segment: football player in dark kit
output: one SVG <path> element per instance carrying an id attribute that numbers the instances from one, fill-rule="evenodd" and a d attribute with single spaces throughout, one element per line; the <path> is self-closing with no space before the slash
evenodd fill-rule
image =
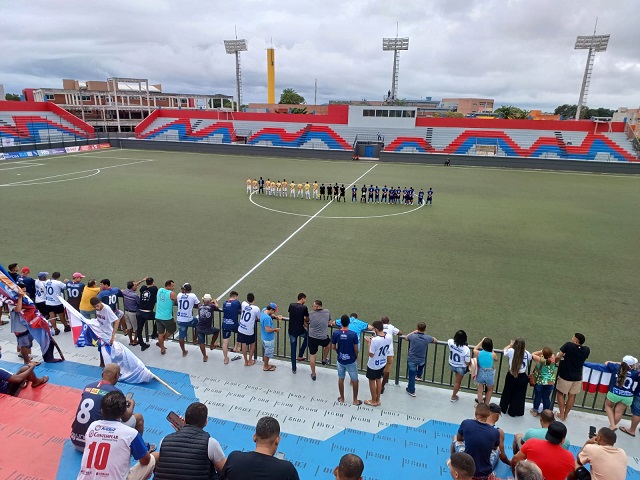
<path id="1" fill-rule="evenodd" d="M 389 190 L 385 184 L 384 187 L 382 189 L 382 193 L 381 202 L 383 203 L 387 203 L 388 201 L 388 192 Z"/>
<path id="2" fill-rule="evenodd" d="M 375 203 L 379 203 L 380 199 L 380 189 L 376 184 L 375 191 Z"/>
<path id="3" fill-rule="evenodd" d="M 357 193 L 358 189 L 356 185 L 353 185 L 352 189 L 352 197 L 351 199 L 352 203 L 358 202 L 357 201 Z"/>
<path id="4" fill-rule="evenodd" d="M 360 203 L 366 203 L 366 198 L 367 188 L 365 183 L 361 189 L 361 198 Z"/>
<path id="5" fill-rule="evenodd" d="M 324 184 L 323 182 L 319 188 L 320 194 L 320 199 L 325 200 L 326 198 L 325 193 L 326 189 Z"/>
<path id="6" fill-rule="evenodd" d="M 345 198 L 346 189 L 343 183 L 340 188 L 340 197 L 339 195 L 338 202 L 339 202 L 341 198 L 346 204 L 346 196 Z"/>
<path id="7" fill-rule="evenodd" d="M 327 187 L 327 200 L 331 200 L 331 199 L 333 195 L 333 186 L 330 184 L 328 184 Z"/>
<path id="8" fill-rule="evenodd" d="M 367 203 L 369 203 L 369 202 L 373 203 L 374 195 L 374 188 L 371 184 L 368 190 L 368 198 Z"/>

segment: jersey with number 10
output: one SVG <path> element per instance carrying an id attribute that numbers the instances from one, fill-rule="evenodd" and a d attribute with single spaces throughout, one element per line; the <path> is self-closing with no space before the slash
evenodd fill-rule
<path id="1" fill-rule="evenodd" d="M 198 297 L 193 293 L 179 293 L 176 300 L 178 305 L 177 312 L 177 322 L 191 322 L 193 319 L 193 307 L 199 303 Z"/>
<path id="2" fill-rule="evenodd" d="M 143 439 L 136 430 L 118 421 L 99 420 L 93 423 L 86 432 L 88 440 L 85 447 L 77 480 L 101 479 L 106 480 L 123 480 L 129 477 L 131 455 L 136 460 L 143 458 L 148 451 Z"/>
<path id="3" fill-rule="evenodd" d="M 387 360 L 387 356 L 391 347 L 392 337 L 388 335 L 383 336 L 375 335 L 370 344 L 369 353 L 373 353 L 374 355 L 368 359 L 367 367 L 373 370 L 379 370 L 385 367 Z"/>
<path id="4" fill-rule="evenodd" d="M 238 328 L 238 332 L 248 336 L 253 336 L 255 329 L 255 319 L 260 315 L 260 311 L 259 307 L 248 303 L 249 302 L 243 301 L 241 307 L 241 317 L 240 322 Z"/>

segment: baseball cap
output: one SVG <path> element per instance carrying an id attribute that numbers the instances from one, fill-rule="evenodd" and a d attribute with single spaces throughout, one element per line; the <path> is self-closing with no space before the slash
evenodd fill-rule
<path id="1" fill-rule="evenodd" d="M 491 413 L 495 413 L 500 414 L 502 413 L 501 410 L 500 406 L 497 404 L 492 402 L 492 403 L 489 404 L 489 406 Z"/>
<path id="2" fill-rule="evenodd" d="M 627 364 L 628 366 L 632 367 L 636 364 L 638 363 L 638 359 L 630 355 L 627 355 L 623 357 L 622 362 Z"/>
<path id="3" fill-rule="evenodd" d="M 85 278 L 85 276 L 79 272 L 75 272 L 75 274 L 74 272 L 72 278 Z"/>
<path id="4" fill-rule="evenodd" d="M 206 301 L 207 300 L 212 300 L 212 296 L 208 293 L 203 295 L 202 299 Z"/>
<path id="5" fill-rule="evenodd" d="M 50 274 L 47 272 L 39 272 L 38 274 L 38 278 L 43 278 L 48 276 Z"/>
<path id="6" fill-rule="evenodd" d="M 25 266 L 21 269 L 21 273 L 23 274 L 30 273 L 31 271 L 29 267 Z"/>
<path id="7" fill-rule="evenodd" d="M 268 308 L 273 309 L 271 310 L 277 311 L 277 304 L 273 302 L 272 302 L 268 304 Z"/>
<path id="8" fill-rule="evenodd" d="M 545 438 L 546 440 L 555 445 L 561 444 L 566 436 L 567 432 L 566 426 L 562 423 L 558 421 L 553 421 L 549 426 Z"/>

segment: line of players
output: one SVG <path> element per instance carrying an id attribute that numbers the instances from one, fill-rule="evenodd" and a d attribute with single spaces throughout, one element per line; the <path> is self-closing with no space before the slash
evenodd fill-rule
<path id="1" fill-rule="evenodd" d="M 279 181 L 264 180 L 261 176 L 260 179 L 246 179 L 247 194 L 265 194 L 271 196 L 325 200 L 333 199 L 346 202 L 346 188 L 344 184 L 327 185 L 323 183 L 319 185 L 316 180 L 312 185 L 308 182 L 295 184 L 295 181 L 288 182 L 285 180 Z M 382 187 L 371 185 L 367 188 L 366 183 L 361 189 L 360 203 L 383 203 L 413 205 L 414 201 L 415 191 L 413 187 L 403 189 L 384 186 Z M 418 193 L 417 205 L 432 204 L 433 191 L 431 188 L 426 192 L 426 202 L 423 188 Z M 352 195 L 351 199 L 352 203 L 357 202 L 358 187 L 354 184 L 351 188 Z"/>

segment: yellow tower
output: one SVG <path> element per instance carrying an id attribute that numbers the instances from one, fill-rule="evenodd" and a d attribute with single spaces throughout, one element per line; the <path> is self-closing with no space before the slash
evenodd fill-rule
<path id="1" fill-rule="evenodd" d="M 270 47 L 267 51 L 267 63 L 268 97 L 268 104 L 276 104 L 275 97 L 275 49 Z"/>

